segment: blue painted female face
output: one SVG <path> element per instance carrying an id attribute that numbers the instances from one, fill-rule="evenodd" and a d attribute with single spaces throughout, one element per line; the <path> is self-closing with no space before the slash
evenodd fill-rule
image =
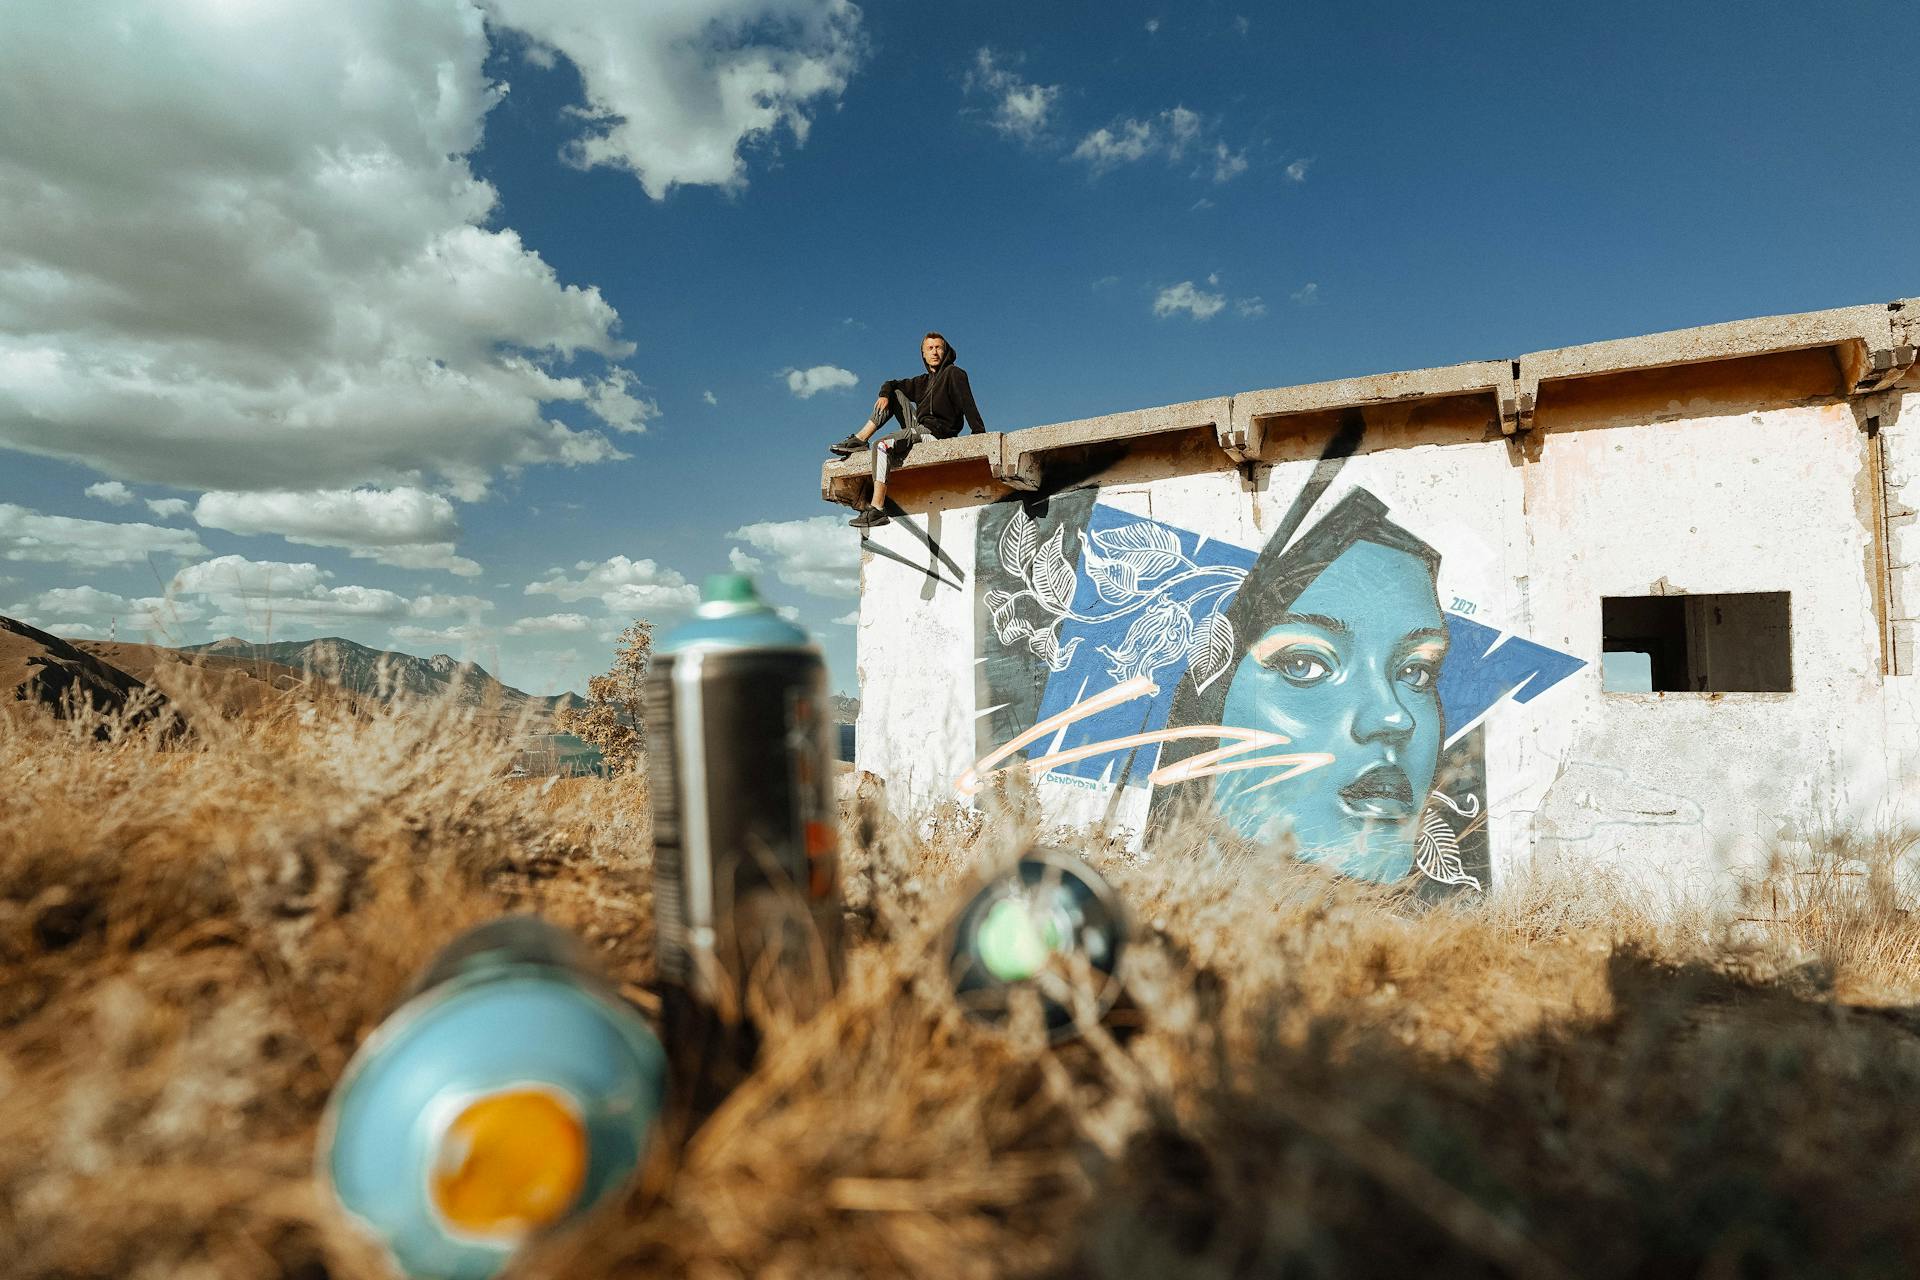
<path id="1" fill-rule="evenodd" d="M 1325 862 L 1348 875 L 1381 882 L 1399 879 L 1411 869 L 1419 820 L 1435 776 L 1443 729 L 1436 685 L 1446 646 L 1446 632 L 1431 573 L 1423 561 L 1407 552 L 1363 540 L 1342 553 L 1254 640 L 1232 675 L 1223 712 L 1224 724 L 1285 734 L 1291 744 L 1248 754 L 1321 751 L 1332 762 L 1275 784 L 1280 769 L 1259 768 L 1227 773 L 1216 781 L 1215 806 L 1241 834 L 1265 842 L 1291 829 L 1304 859 Z"/>

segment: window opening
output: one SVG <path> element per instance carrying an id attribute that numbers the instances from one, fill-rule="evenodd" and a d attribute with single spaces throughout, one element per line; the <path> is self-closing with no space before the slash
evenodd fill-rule
<path id="1" fill-rule="evenodd" d="M 1611 597 L 1602 598 L 1604 692 L 1788 692 L 1792 687 L 1789 592 Z"/>

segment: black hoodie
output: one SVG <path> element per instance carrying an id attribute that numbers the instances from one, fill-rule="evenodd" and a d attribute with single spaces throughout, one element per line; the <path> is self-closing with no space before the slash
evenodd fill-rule
<path id="1" fill-rule="evenodd" d="M 987 430 L 974 400 L 967 374 L 956 363 L 956 352 L 949 342 L 941 365 L 913 378 L 890 380 L 882 384 L 878 394 L 888 402 L 878 421 L 884 423 L 897 414 L 894 392 L 902 392 L 915 404 L 919 424 L 937 438 L 951 438 L 960 434 L 963 417 L 973 432 L 983 433 Z"/>

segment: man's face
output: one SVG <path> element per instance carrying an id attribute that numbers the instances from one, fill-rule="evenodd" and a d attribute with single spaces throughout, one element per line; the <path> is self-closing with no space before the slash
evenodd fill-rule
<path id="1" fill-rule="evenodd" d="M 944 340 L 937 338 L 928 338 L 923 341 L 923 359 L 929 368 L 938 368 L 945 358 L 946 350 Z"/>

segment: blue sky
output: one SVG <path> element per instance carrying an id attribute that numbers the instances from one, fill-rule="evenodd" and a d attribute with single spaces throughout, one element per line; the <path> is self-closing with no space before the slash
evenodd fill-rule
<path id="1" fill-rule="evenodd" d="M 957 345 L 990 428 L 1005 429 L 1269 386 L 1485 357 L 1626 334 L 1920 294 L 1913 228 L 1920 178 L 1899 137 L 1900 92 L 1916 65 L 1909 7 L 1884 4 L 1706 6 L 1311 6 L 971 3 L 938 6 L 754 0 L 260 4 L 111 0 L 75 13 L 40 5 L 0 19 L 0 598 L 0 610 L 62 633 L 195 642 L 231 632 L 283 639 L 323 634 L 474 658 L 530 692 L 582 688 L 631 616 L 671 623 L 703 574 L 743 562 L 824 641 L 838 688 L 852 690 L 857 537 L 817 496 L 823 445 L 858 424 L 879 380 L 915 371 L 918 335 L 938 327 Z"/>

